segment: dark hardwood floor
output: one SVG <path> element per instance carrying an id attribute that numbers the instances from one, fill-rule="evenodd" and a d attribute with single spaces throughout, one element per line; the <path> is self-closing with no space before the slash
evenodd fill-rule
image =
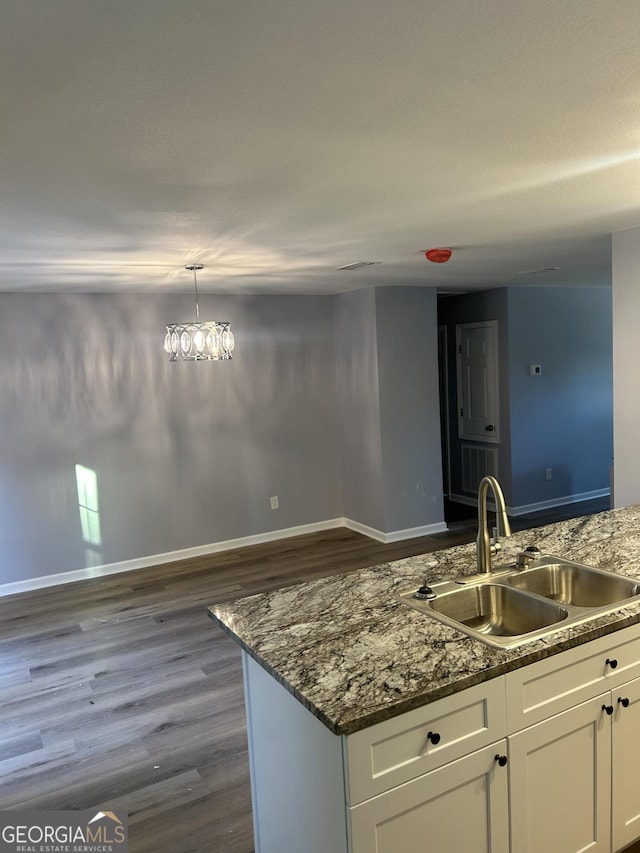
<path id="1" fill-rule="evenodd" d="M 385 546 L 344 528 L 18 595 L 0 599 L 0 811 L 21 808 L 46 809 L 124 808 L 129 812 L 131 853 L 251 853 L 253 849 L 250 794 L 240 651 L 206 616 L 207 604 L 471 541 L 476 533 L 474 518 L 462 518 L 446 533 Z M 607 508 L 602 500 L 514 521 L 517 529 Z"/>

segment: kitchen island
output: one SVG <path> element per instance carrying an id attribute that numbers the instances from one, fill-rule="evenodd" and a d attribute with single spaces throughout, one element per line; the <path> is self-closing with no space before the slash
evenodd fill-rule
<path id="1" fill-rule="evenodd" d="M 512 649 L 494 649 L 399 603 L 397 595 L 429 578 L 430 583 L 475 571 L 475 545 L 465 545 L 250 597 L 210 608 L 210 615 L 243 648 L 257 853 L 352 853 L 479 850 L 560 853 L 581 849 L 613 851 L 639 837 L 640 791 L 640 751 L 640 699 L 633 692 L 640 677 L 640 602 L 630 603 L 609 614 Z M 526 546 L 640 579 L 640 507 L 634 506 L 521 532 L 504 541 L 498 564 L 511 563 Z M 567 815 L 566 786 L 571 785 L 577 816 Z M 562 826 L 555 808 L 564 808 Z"/>

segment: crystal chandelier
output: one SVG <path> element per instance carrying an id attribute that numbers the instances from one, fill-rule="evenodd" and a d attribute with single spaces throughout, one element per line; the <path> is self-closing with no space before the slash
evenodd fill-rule
<path id="1" fill-rule="evenodd" d="M 167 325 L 164 347 L 169 356 L 169 361 L 231 360 L 234 347 L 234 337 L 228 321 L 200 321 L 197 280 L 197 271 L 204 269 L 202 264 L 190 264 L 184 268 L 193 272 L 195 295 L 196 318 L 194 322 L 171 324 Z"/>

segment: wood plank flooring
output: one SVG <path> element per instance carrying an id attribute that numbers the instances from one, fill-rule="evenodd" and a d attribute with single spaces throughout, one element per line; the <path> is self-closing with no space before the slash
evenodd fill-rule
<path id="1" fill-rule="evenodd" d="M 45 809 L 124 808 L 129 812 L 131 853 L 253 853 L 249 779 L 240 651 L 206 616 L 207 604 L 474 540 L 476 523 L 461 522 L 447 533 L 385 546 L 343 528 L 196 559 L 0 598 L 0 810 L 24 808 Z M 564 509 L 564 518 L 605 507 L 592 503 Z M 553 520 L 553 514 L 517 520 L 518 529 Z"/>

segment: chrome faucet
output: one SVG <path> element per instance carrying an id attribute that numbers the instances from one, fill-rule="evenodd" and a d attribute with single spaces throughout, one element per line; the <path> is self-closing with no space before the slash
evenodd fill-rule
<path id="1" fill-rule="evenodd" d="M 492 553 L 499 551 L 498 537 L 511 537 L 511 531 L 506 512 L 504 497 L 500 486 L 496 478 L 490 475 L 482 478 L 478 490 L 478 531 L 476 543 L 477 547 L 477 573 L 482 574 L 488 574 L 492 571 L 491 559 Z M 496 506 L 497 527 L 494 542 L 490 537 L 488 528 L 487 509 L 487 493 L 490 486 L 492 490 Z"/>

